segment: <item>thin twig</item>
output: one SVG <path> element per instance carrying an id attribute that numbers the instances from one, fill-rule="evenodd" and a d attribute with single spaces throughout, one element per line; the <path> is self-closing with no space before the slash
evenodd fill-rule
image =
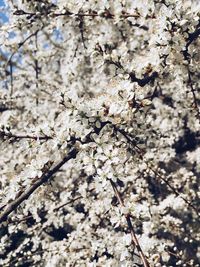
<path id="1" fill-rule="evenodd" d="M 31 34 L 21 42 L 18 44 L 18 48 L 14 51 L 13 52 L 10 56 L 7 62 L 7 66 L 10 64 L 12 64 L 12 59 L 13 57 L 24 44 L 30 39 L 34 36 L 38 34 L 37 33 L 42 29 L 39 29 L 37 30 L 33 33 Z"/>
<path id="2" fill-rule="evenodd" d="M 64 13 L 53 13 L 52 15 L 53 17 L 64 16 L 69 16 L 82 17 L 93 17 L 91 18 L 97 17 L 109 19 L 113 19 L 117 16 L 114 14 L 113 14 L 107 10 L 105 10 L 105 11 L 100 14 L 99 14 L 95 11 L 91 11 L 87 13 L 81 12 L 77 13 L 73 13 L 68 11 Z M 133 17 L 134 18 L 138 18 L 141 16 L 138 14 L 130 14 L 126 13 L 128 14 L 121 14 L 120 17 L 125 19 Z"/>
<path id="3" fill-rule="evenodd" d="M 199 217 L 200 214 L 199 213 L 197 208 L 189 201 L 184 197 L 181 195 L 180 194 L 169 182 L 166 178 L 165 178 L 159 173 L 157 172 L 159 171 L 154 170 L 154 168 L 149 164 L 147 164 L 147 166 L 155 175 L 156 176 L 166 184 L 176 196 L 178 196 L 189 206 L 194 210 L 198 217 Z"/>
<path id="4" fill-rule="evenodd" d="M 189 68 L 189 65 L 188 68 L 188 83 L 190 87 L 193 98 L 194 103 L 193 103 L 197 113 L 197 116 L 200 123 L 200 110 L 199 110 L 197 98 L 195 92 L 193 85 L 191 74 L 191 72 Z"/>
<path id="5" fill-rule="evenodd" d="M 5 131 L 0 131 L 0 138 L 4 137 L 16 139 L 26 139 L 41 140 L 45 140 L 54 139 L 50 136 L 38 136 L 22 135 L 16 135 L 9 132 L 10 133 L 3 132 Z"/>
<path id="6" fill-rule="evenodd" d="M 77 200 L 81 199 L 82 197 L 83 196 L 79 196 L 73 199 L 68 200 L 67 202 L 63 204 L 58 206 L 51 211 L 54 212 L 55 212 L 59 210 L 67 205 L 68 205 L 75 202 Z M 28 219 L 32 219 L 33 217 L 33 215 L 29 215 L 27 216 L 26 216 L 18 220 L 11 220 L 10 223 L 19 223 L 27 220 Z"/>
<path id="7" fill-rule="evenodd" d="M 71 204 L 71 203 L 75 202 L 75 201 L 80 199 L 84 197 L 81 196 L 79 196 L 75 198 L 70 200 L 67 202 L 61 205 L 60 205 L 52 210 L 54 211 L 52 212 L 55 212 L 64 207 L 67 205 Z"/>
<path id="8" fill-rule="evenodd" d="M 180 194 L 169 182 L 164 176 L 157 171 L 155 170 L 154 166 L 153 166 L 148 163 L 147 162 L 147 166 L 155 175 L 156 176 L 168 186 L 175 195 L 180 197 L 184 202 L 194 210 L 198 217 L 199 217 L 199 212 L 197 208 L 189 201 L 184 197 L 180 195 Z M 145 151 L 140 148 L 139 147 L 136 143 L 136 141 L 130 138 L 128 134 L 122 129 L 118 128 L 119 127 L 114 126 L 114 129 L 118 132 L 122 134 L 126 139 L 128 142 L 134 146 L 134 151 L 138 154 L 140 159 L 143 160 L 143 157 L 145 153 Z"/>
<path id="9" fill-rule="evenodd" d="M 132 224 L 131 219 L 130 213 L 126 213 L 128 214 L 124 214 L 125 218 L 126 218 L 127 224 L 131 234 L 132 240 L 133 245 L 137 248 L 139 255 L 142 261 L 144 267 L 150 267 L 150 265 L 146 258 L 144 254 L 137 238 Z M 118 190 L 116 185 L 110 178 L 109 180 L 111 184 L 116 197 L 118 200 L 119 204 L 123 207 L 125 207 L 124 203 L 119 191 Z"/>
<path id="10" fill-rule="evenodd" d="M 13 64 L 11 60 L 10 62 L 10 81 L 11 87 L 10 94 L 12 97 L 13 91 Z"/>

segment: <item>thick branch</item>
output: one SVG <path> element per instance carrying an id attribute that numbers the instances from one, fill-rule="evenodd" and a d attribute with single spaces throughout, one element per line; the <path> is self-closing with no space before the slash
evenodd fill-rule
<path id="1" fill-rule="evenodd" d="M 130 72 L 130 73 L 126 71 L 120 62 L 121 61 L 117 61 L 109 60 L 109 59 L 105 61 L 106 63 L 114 65 L 119 69 L 123 70 L 124 74 L 128 74 L 131 81 L 132 82 L 136 82 L 139 86 L 143 87 L 149 83 L 152 82 L 154 82 L 157 77 L 158 77 L 158 74 L 155 70 L 151 75 L 145 74 L 143 78 L 137 78 L 134 72 Z"/>
<path id="2" fill-rule="evenodd" d="M 14 108 L 9 107 L 4 105 L 5 106 L 1 105 L 3 106 L 0 106 L 0 113 L 3 112 L 4 112 L 8 110 L 12 110 Z"/>
<path id="3" fill-rule="evenodd" d="M 134 82 L 138 83 L 139 86 L 143 87 L 150 82 L 154 82 L 154 80 L 158 77 L 158 73 L 157 72 L 153 72 L 152 74 L 148 76 L 147 74 L 144 78 L 140 79 L 135 76 L 135 73 L 131 73 L 129 74 L 130 76 L 131 81 Z"/>
<path id="4" fill-rule="evenodd" d="M 22 193 L 20 192 L 16 199 L 12 201 L 4 206 L 0 208 L 4 209 L 2 213 L 0 215 L 0 223 L 6 220 L 9 214 L 15 210 L 24 200 L 28 199 L 31 194 L 40 186 L 49 180 L 65 163 L 71 159 L 76 157 L 78 150 L 75 148 L 73 148 L 66 157 L 65 157 L 54 167 L 46 172 L 43 173 L 42 177 L 38 178 L 30 187 L 23 192 Z M 98 128 L 95 126 L 93 131 L 88 134 L 85 138 L 84 143 L 81 139 L 75 138 L 71 138 L 72 143 L 76 143 L 74 142 L 79 141 L 83 144 L 85 144 L 93 141 L 92 136 L 92 134 L 96 133 L 98 135 L 103 128 L 108 124 L 111 122 L 101 122 L 101 126 L 102 127 Z"/>
<path id="5" fill-rule="evenodd" d="M 188 51 L 189 50 L 189 46 L 200 36 L 200 32 L 199 23 L 198 26 L 194 32 L 190 33 L 188 33 L 189 35 L 187 39 L 187 44 L 186 42 L 185 50 L 183 50 L 183 54 L 185 59 L 188 60 L 189 60 L 190 55 Z"/>
<path id="6" fill-rule="evenodd" d="M 65 163 L 71 159 L 76 157 L 76 156 L 78 152 L 75 148 L 71 150 L 68 155 L 61 160 L 57 165 L 48 171 L 48 172 L 43 174 L 42 177 L 37 180 L 28 188 L 22 193 L 14 200 L 9 203 L 8 203 L 6 208 L 0 215 L 0 223 L 6 220 L 9 214 L 15 210 L 24 200 L 28 199 L 33 192 L 40 186 L 49 180 Z"/>
<path id="7" fill-rule="evenodd" d="M 200 28 L 197 28 L 195 31 L 189 34 L 188 41 L 186 45 L 187 49 L 188 49 L 188 48 L 191 44 L 193 42 L 200 36 Z"/>

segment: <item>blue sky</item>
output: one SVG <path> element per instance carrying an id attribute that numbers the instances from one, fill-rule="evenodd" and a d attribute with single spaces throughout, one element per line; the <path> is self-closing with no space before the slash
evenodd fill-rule
<path id="1" fill-rule="evenodd" d="M 5 4 L 3 0 L 0 0 L 0 6 L 5 6 Z"/>
<path id="2" fill-rule="evenodd" d="M 8 21 L 8 17 L 6 16 L 4 12 L 0 11 L 0 22 L 7 22 Z M 5 4 L 3 0 L 0 0 L 0 8 L 5 6 Z"/>

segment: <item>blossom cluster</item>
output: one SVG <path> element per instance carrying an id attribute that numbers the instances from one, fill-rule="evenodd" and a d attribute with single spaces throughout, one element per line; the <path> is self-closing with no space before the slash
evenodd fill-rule
<path id="1" fill-rule="evenodd" d="M 199 80 L 200 30 L 200 2 L 193 0 L 132 0 L 98 1 L 90 0 L 50 1 L 8 0 L 2 8 L 10 20 L 1 25 L 0 32 L 1 55 L 0 72 L 0 202 L 0 266 L 95 267 L 127 267 L 138 266 L 149 267 L 184 266 L 197 267 L 200 257 L 199 211 L 200 143 L 200 84 Z"/>

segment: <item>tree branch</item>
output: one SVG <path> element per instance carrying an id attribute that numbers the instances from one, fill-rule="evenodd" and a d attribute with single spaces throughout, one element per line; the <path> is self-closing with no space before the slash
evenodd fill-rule
<path id="1" fill-rule="evenodd" d="M 192 43 L 193 42 L 200 36 L 200 28 L 198 28 L 194 31 L 195 32 L 189 33 L 189 35 L 188 40 L 186 46 L 187 50 L 188 48 Z M 199 27 L 199 25 L 197 26 Z"/>
<path id="2" fill-rule="evenodd" d="M 197 26 L 197 27 L 194 32 L 190 33 L 188 33 L 189 36 L 188 37 L 186 41 L 187 41 L 186 43 L 185 50 L 182 51 L 182 52 L 184 56 L 185 60 L 189 60 L 190 55 L 188 51 L 189 50 L 189 46 L 200 36 L 200 27 L 199 29 L 200 24 L 200 22 Z"/>
<path id="3" fill-rule="evenodd" d="M 24 44 L 30 39 L 34 36 L 37 35 L 40 30 L 41 30 L 43 29 L 39 29 L 37 30 L 33 33 L 31 34 L 21 42 L 17 44 L 19 45 L 18 46 L 16 50 L 14 51 L 13 52 L 10 56 L 7 62 L 7 66 L 10 64 L 12 64 L 12 59 L 13 57 Z"/>
<path id="4" fill-rule="evenodd" d="M 170 183 L 165 177 L 153 168 L 155 167 L 150 164 L 151 163 L 147 163 L 147 166 L 155 175 L 156 176 L 168 186 L 175 195 L 180 197 L 186 204 L 194 210 L 197 215 L 198 216 L 199 216 L 199 212 L 197 208 L 189 201 L 178 192 Z M 115 131 L 116 131 L 122 134 L 130 144 L 134 146 L 134 151 L 138 154 L 140 159 L 143 160 L 143 156 L 145 153 L 145 151 L 143 150 L 137 145 L 135 140 L 131 139 L 127 133 L 122 129 L 118 128 L 115 125 L 114 127 Z"/>
<path id="5" fill-rule="evenodd" d="M 77 200 L 81 199 L 82 197 L 83 196 L 79 196 L 73 199 L 68 200 L 67 202 L 54 208 L 53 211 L 54 212 L 56 212 L 67 205 L 68 205 L 75 202 Z M 14 220 L 8 221 L 11 223 L 19 223 L 27 220 L 28 219 L 34 218 L 33 217 L 33 215 L 29 215 L 27 216 L 22 218 L 18 220 Z"/>
<path id="6" fill-rule="evenodd" d="M 143 87 L 150 82 L 154 82 L 154 80 L 158 77 L 158 73 L 156 71 L 154 72 L 150 75 L 148 76 L 149 75 L 145 75 L 145 77 L 141 79 L 137 78 L 133 72 L 129 73 L 130 78 L 132 82 L 134 82 L 138 83 L 139 86 Z"/>
<path id="7" fill-rule="evenodd" d="M 6 220 L 9 214 L 13 212 L 24 200 L 28 199 L 33 192 L 40 186 L 49 180 L 65 163 L 71 159 L 75 158 L 78 152 L 77 149 L 73 148 L 68 154 L 68 155 L 63 158 L 56 166 L 51 169 L 46 173 L 46 172 L 38 179 L 28 188 L 15 199 L 6 205 L 6 209 L 0 214 L 0 223 Z"/>
<path id="8" fill-rule="evenodd" d="M 109 19 L 113 19 L 117 16 L 116 15 L 111 13 L 108 9 L 104 9 L 106 10 L 100 14 L 99 15 L 96 11 L 92 10 L 86 13 L 83 12 L 73 13 L 69 11 L 67 11 L 64 13 L 53 13 L 52 15 L 53 17 L 64 16 L 87 17 L 92 17 L 90 18 L 99 17 Z M 131 17 L 135 18 L 139 18 L 140 16 L 140 15 L 136 13 L 137 14 L 122 13 L 120 16 L 120 18 L 126 19 Z"/>
<path id="9" fill-rule="evenodd" d="M 139 255 L 142 261 L 144 267 L 150 267 L 150 265 L 146 258 L 144 254 L 137 238 L 132 224 L 131 219 L 130 213 L 126 213 L 128 214 L 124 214 L 125 218 L 126 218 L 127 224 L 131 234 L 132 240 L 133 245 L 137 248 Z M 116 197 L 118 200 L 119 204 L 123 207 L 125 207 L 123 200 L 119 192 L 115 183 L 110 179 L 109 180 L 110 182 Z"/>
<path id="10" fill-rule="evenodd" d="M 196 108 L 197 116 L 200 123 L 200 111 L 198 106 L 198 102 L 194 88 L 192 80 L 191 73 L 189 66 L 188 67 L 188 84 L 190 87 L 193 98 L 194 103 L 193 103 L 195 110 Z"/>
<path id="11" fill-rule="evenodd" d="M 5 137 L 9 138 L 18 139 L 26 139 L 41 140 L 45 140 L 54 139 L 50 136 L 38 136 L 22 135 L 16 135 L 9 132 L 7 133 L 3 131 L 0 130 L 0 138 L 5 138 Z"/>
<path id="12" fill-rule="evenodd" d="M 62 159 L 56 166 L 49 170 L 44 172 L 42 176 L 41 177 L 37 179 L 38 178 L 33 179 L 35 180 L 33 184 L 23 192 L 19 192 L 19 193 L 15 200 L 12 201 L 3 206 L 2 207 L 3 211 L 0 215 L 0 223 L 6 220 L 9 214 L 15 210 L 24 200 L 28 199 L 31 194 L 40 186 L 46 182 L 68 161 L 73 158 L 75 158 L 78 153 L 78 149 L 74 148 L 69 152 L 69 154 Z M 73 144 L 77 141 L 79 141 L 83 144 L 85 144 L 93 141 L 92 136 L 95 132 L 98 136 L 100 132 L 107 124 L 111 123 L 108 121 L 106 122 L 101 122 L 101 126 L 100 128 L 94 127 L 93 131 L 92 131 L 87 135 L 86 136 L 84 142 L 80 139 L 74 137 L 72 138 L 71 136 L 71 140 Z"/>

